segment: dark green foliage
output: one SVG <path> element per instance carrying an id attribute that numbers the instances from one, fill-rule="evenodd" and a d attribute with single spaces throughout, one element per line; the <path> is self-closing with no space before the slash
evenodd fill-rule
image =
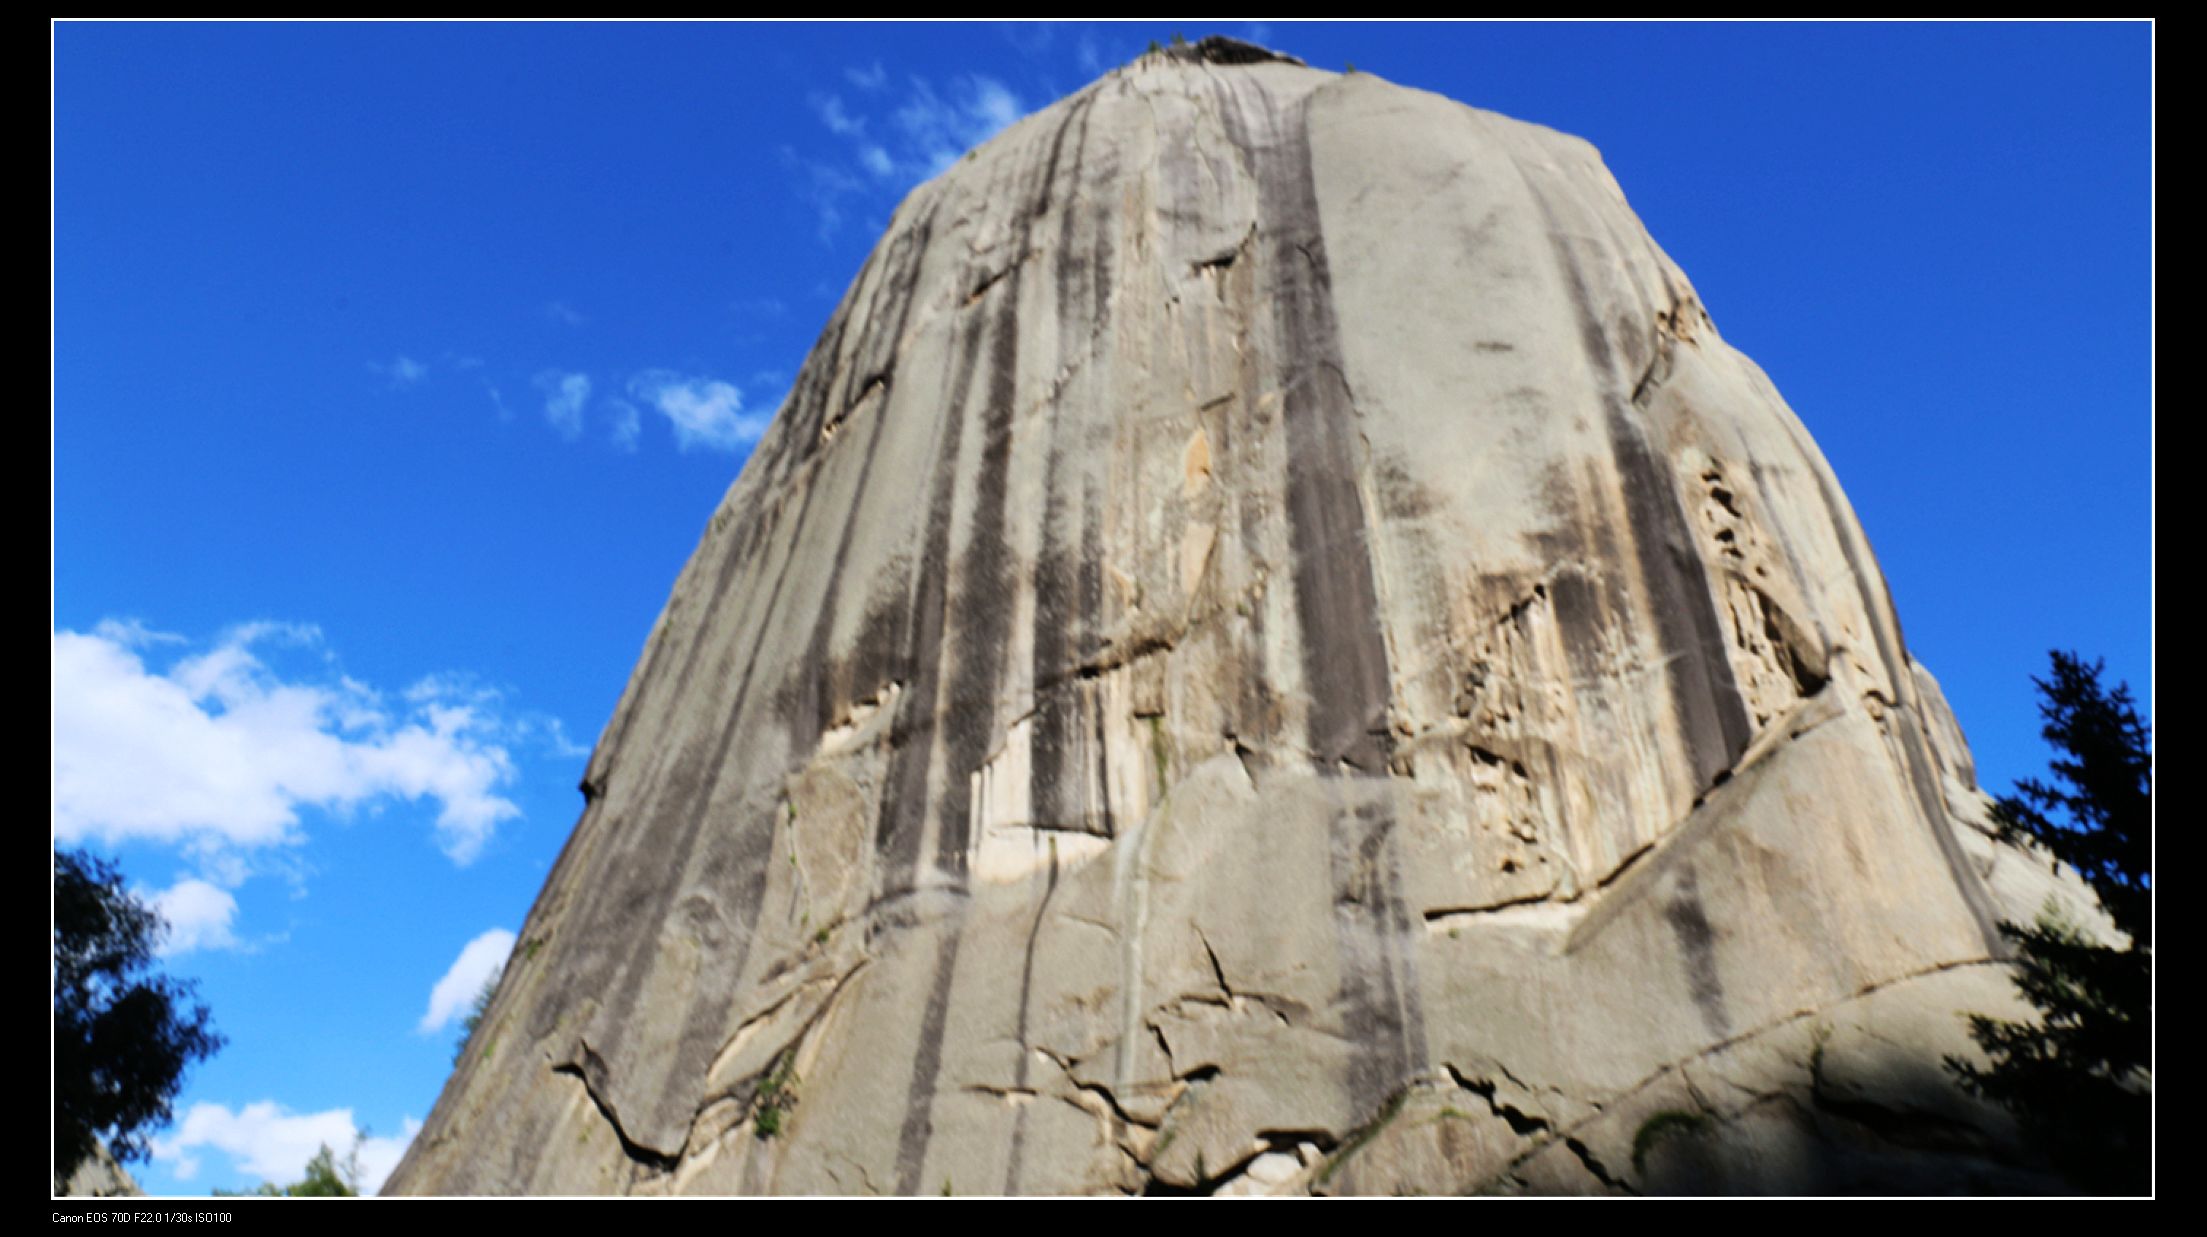
<path id="1" fill-rule="evenodd" d="M 754 1134 L 762 1140 L 773 1138 L 781 1132 L 785 1115 L 796 1108 L 798 1077 L 794 1068 L 794 1051 L 785 1052 L 759 1084 L 756 1096 L 757 1106 L 754 1116 Z"/>
<path id="2" fill-rule="evenodd" d="M 2125 684 L 2108 691 L 2099 685 L 2105 662 L 2086 665 L 2073 654 L 2054 652 L 2052 680 L 2034 680 L 2042 697 L 2043 735 L 2060 753 L 2051 764 L 2055 785 L 2028 778 L 1998 804 L 2001 824 L 2012 835 L 2029 836 L 2079 872 L 2092 886 L 2119 929 L 2139 945 L 2151 950 L 2151 739 Z"/>
<path id="3" fill-rule="evenodd" d="M 2019 991 L 2041 1014 L 2038 1023 L 2009 1022 L 1971 1014 L 1972 1036 L 1990 1059 L 1987 1069 L 1950 1057 L 1947 1066 L 1967 1090 L 2006 1106 L 2045 1154 L 2078 1188 L 2091 1193 L 2145 1193 L 2151 1190 L 2152 979 L 2151 733 L 2138 715 L 2127 686 L 2101 687 L 2102 664 L 2055 652 L 2052 678 L 2038 681 L 2045 738 L 2055 747 L 2054 784 L 2027 779 L 1999 803 L 1998 818 L 2010 836 L 2031 839 L 2082 874 L 2128 942 L 2122 949 L 2103 944 L 2049 910 L 2031 927 L 2002 923 L 2001 932 L 2017 949 Z"/>
<path id="4" fill-rule="evenodd" d="M 196 1003 L 193 985 L 151 972 L 153 955 L 163 926 L 157 913 L 128 894 L 114 864 L 82 852 L 56 852 L 53 898 L 54 1048 L 54 1136 L 56 1177 L 65 1181 L 103 1138 L 118 1160 L 144 1159 L 150 1132 L 171 1120 L 171 1103 L 188 1064 L 214 1053 L 225 1041 L 210 1029 L 208 1009 Z"/>

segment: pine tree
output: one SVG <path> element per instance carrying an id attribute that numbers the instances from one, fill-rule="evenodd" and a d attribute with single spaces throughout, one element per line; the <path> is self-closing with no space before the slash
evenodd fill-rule
<path id="1" fill-rule="evenodd" d="M 2119 946 L 2102 942 L 2049 909 L 2032 927 L 2003 923 L 2000 931 L 2016 946 L 2018 991 L 2040 1012 L 2038 1022 L 2012 1022 L 1971 1014 L 1972 1035 L 1990 1062 L 1985 1069 L 1951 1057 L 1946 1064 L 1966 1089 L 2005 1106 L 2059 1170 L 2087 1193 L 2141 1194 L 2151 1191 L 2152 763 L 2150 734 L 2124 684 L 2106 691 L 2099 681 L 2105 665 L 2056 651 L 2051 679 L 2037 680 L 2044 737 L 2056 748 L 2052 784 L 2029 778 L 1998 803 L 1996 816 L 2011 839 L 2030 839 L 2082 874 L 2125 939 Z"/>

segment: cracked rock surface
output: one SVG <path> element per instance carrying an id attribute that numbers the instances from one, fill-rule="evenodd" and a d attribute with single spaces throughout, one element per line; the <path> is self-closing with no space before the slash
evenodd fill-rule
<path id="1" fill-rule="evenodd" d="M 404 1193 L 1273 1193 L 2031 1190 L 2043 1185 L 2005 1120 L 1947 1085 L 1941 1056 L 1973 1053 L 1960 1013 L 2016 1014 L 1995 924 L 2057 900 L 2093 916 L 2083 885 L 1995 837 L 1937 683 L 1910 659 L 1869 547 L 1826 462 L 1760 370 L 1730 348 L 1586 143 L 1435 96 L 1211 41 L 1148 56 L 1016 125 L 904 201 L 680 578 L 587 769 L 585 810 L 532 912 L 479 1032 L 387 1189 Z"/>

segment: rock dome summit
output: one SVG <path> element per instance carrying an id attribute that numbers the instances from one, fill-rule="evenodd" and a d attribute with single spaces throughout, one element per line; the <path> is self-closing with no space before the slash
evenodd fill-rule
<path id="1" fill-rule="evenodd" d="M 1244 44 L 1209 40 L 1153 53 L 1015 125 L 909 196 L 843 299 L 679 580 L 587 768 L 584 809 L 459 1066 L 388 1188 L 398 1193 L 1326 1193 L 2033 1190 L 2008 1118 L 1954 1089 L 1941 1058 L 1973 1052 L 1960 1013 L 2018 1011 L 1995 926 L 2057 899 L 2089 915 L 2090 894 L 1992 830 L 1963 739 L 1931 676 L 1911 659 L 1869 546 L 1827 463 L 1760 369 L 1730 348 L 1586 142 L 1362 74 L 1334 75 Z"/>

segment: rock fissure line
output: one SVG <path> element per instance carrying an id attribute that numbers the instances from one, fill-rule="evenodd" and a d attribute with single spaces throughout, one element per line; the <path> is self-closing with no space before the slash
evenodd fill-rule
<path id="1" fill-rule="evenodd" d="M 680 1165 L 680 1154 L 670 1154 L 636 1141 L 625 1130 L 616 1111 L 592 1081 L 585 1065 L 564 1061 L 551 1067 L 553 1073 L 573 1077 L 580 1083 L 597 1112 L 614 1135 L 625 1156 L 636 1165 L 658 1174 L 670 1174 Z M 595 1059 L 595 1054 L 584 1044 L 582 1048 L 586 1062 Z"/>
<path id="2" fill-rule="evenodd" d="M 1783 1027 L 1816 1017 L 1873 993 L 1942 972 L 1979 966 L 2002 965 L 1997 959 L 1982 957 L 1941 963 L 1864 986 L 1849 995 L 1814 1008 L 1793 1011 L 1660 1066 L 1636 1082 L 1605 1097 L 1600 1104 L 1589 1103 L 1596 1111 L 1556 1132 L 1568 1142 L 1576 1142 L 1576 1135 L 1603 1118 L 1604 1111 L 1629 1101 L 1665 1077 Z M 1513 1173 L 1543 1148 L 1535 1147 L 1511 1162 L 1504 1171 Z"/>

